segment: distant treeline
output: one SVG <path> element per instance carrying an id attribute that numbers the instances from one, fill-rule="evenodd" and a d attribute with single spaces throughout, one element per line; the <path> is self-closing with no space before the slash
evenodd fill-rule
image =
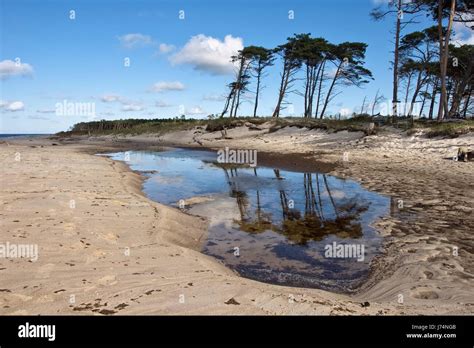
<path id="1" fill-rule="evenodd" d="M 78 135 L 126 134 L 161 133 L 181 129 L 189 129 L 198 126 L 204 127 L 209 131 L 214 131 L 243 125 L 249 121 L 256 125 L 266 122 L 268 118 L 241 117 L 237 119 L 232 119 L 218 118 L 214 115 L 210 115 L 207 120 L 200 119 L 186 118 L 185 116 L 170 118 L 137 119 L 104 120 L 76 123 L 69 131 L 57 133 L 60 135 L 70 135 L 74 134 Z"/>
<path id="2" fill-rule="evenodd" d="M 113 132 L 117 132 L 129 130 L 136 128 L 139 126 L 146 126 L 147 128 L 151 128 L 160 127 L 164 124 L 181 123 L 194 121 L 191 119 L 179 118 L 169 118 L 167 119 L 135 119 L 113 120 L 105 120 L 86 122 L 77 123 L 71 128 L 71 132 L 76 133 L 101 132 L 105 132 L 109 131 Z"/>
<path id="3" fill-rule="evenodd" d="M 300 117 L 286 117 L 282 118 L 264 117 L 250 117 L 224 118 L 216 117 L 205 120 L 201 119 L 170 118 L 166 119 L 141 119 L 105 120 L 79 123 L 73 126 L 70 131 L 57 133 L 58 137 L 66 137 L 74 135 L 85 135 L 92 136 L 111 135 L 118 136 L 127 134 L 131 135 L 146 134 L 162 134 L 174 131 L 197 129 L 207 132 L 221 131 L 225 134 L 226 130 L 242 126 L 246 126 L 254 130 L 264 129 L 260 125 L 270 122 L 269 132 L 271 133 L 288 126 L 311 130 L 318 129 L 329 132 L 348 131 L 361 131 L 370 134 L 377 133 L 379 128 L 389 124 L 413 133 L 414 129 L 425 129 L 425 133 L 428 137 L 443 136 L 454 137 L 474 131 L 474 120 L 456 120 L 441 123 L 427 119 L 414 120 L 408 117 L 399 118 L 399 122 L 395 125 L 390 122 L 390 117 L 378 116 L 373 116 L 366 114 L 359 114 L 347 119 L 341 119 L 333 117 L 319 119 Z M 375 123 L 375 129 L 370 130 L 368 127 L 371 123 Z"/>

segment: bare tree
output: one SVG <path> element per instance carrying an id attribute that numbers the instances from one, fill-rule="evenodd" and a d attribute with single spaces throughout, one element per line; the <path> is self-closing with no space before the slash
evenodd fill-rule
<path id="1" fill-rule="evenodd" d="M 382 94 L 378 94 L 380 93 L 380 90 L 378 89 L 375 95 L 374 99 L 372 103 L 371 114 L 373 117 L 375 114 L 375 109 L 377 106 L 379 104 L 385 100 L 386 99 Z"/>

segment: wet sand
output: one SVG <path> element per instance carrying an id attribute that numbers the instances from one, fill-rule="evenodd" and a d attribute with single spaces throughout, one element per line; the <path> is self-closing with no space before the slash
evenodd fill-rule
<path id="1" fill-rule="evenodd" d="M 357 294 L 349 296 L 319 290 L 276 286 L 242 278 L 221 265 L 218 261 L 199 252 L 206 235 L 207 225 L 205 220 L 148 200 L 141 191 L 142 177 L 123 164 L 92 153 L 174 145 L 200 147 L 193 131 L 177 132 L 163 136 L 142 136 L 124 140 L 111 138 L 64 140 L 13 140 L 0 144 L 1 172 L 1 242 L 39 244 L 39 258 L 35 263 L 24 259 L 0 259 L 0 314 L 343 314 L 472 314 L 474 305 L 473 284 L 473 215 L 474 197 L 473 182 L 474 164 L 449 161 L 458 145 L 473 145 L 473 135 L 446 140 L 435 140 L 391 134 L 361 138 L 361 134 L 342 132 L 335 134 L 291 128 L 268 134 L 265 130 L 254 132 L 242 127 L 228 131 L 229 139 L 219 139 L 220 133 L 203 133 L 198 139 L 205 147 L 217 149 L 226 146 L 288 155 L 289 165 L 296 165 L 295 153 L 305 154 L 305 165 L 317 166 L 316 162 L 327 163 L 330 174 L 359 180 L 367 188 L 403 200 L 403 209 L 393 216 L 381 219 L 375 226 L 386 238 L 385 252 L 373 262 L 370 278 Z M 16 153 L 21 153 L 21 161 L 15 161 Z"/>

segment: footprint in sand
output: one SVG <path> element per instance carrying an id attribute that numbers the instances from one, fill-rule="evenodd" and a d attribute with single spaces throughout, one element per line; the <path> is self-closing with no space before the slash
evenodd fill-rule
<path id="1" fill-rule="evenodd" d="M 116 244 L 119 237 L 115 234 L 111 232 L 108 233 L 100 236 L 101 240 L 102 239 L 113 244 Z"/>
<path id="2" fill-rule="evenodd" d="M 428 300 L 438 299 L 439 297 L 438 293 L 434 291 L 429 288 L 422 288 L 418 287 L 420 288 L 414 288 L 412 292 L 412 297 L 417 299 L 421 299 Z"/>
<path id="3" fill-rule="evenodd" d="M 97 283 L 100 285 L 107 286 L 114 285 L 118 283 L 115 276 L 113 275 L 108 275 L 103 277 L 99 279 L 98 279 Z"/>

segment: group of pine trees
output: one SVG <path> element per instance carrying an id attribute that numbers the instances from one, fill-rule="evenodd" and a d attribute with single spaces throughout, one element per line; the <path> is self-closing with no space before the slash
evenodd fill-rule
<path id="1" fill-rule="evenodd" d="M 272 117 L 279 117 L 286 104 L 286 97 L 293 92 L 298 93 L 304 97 L 304 118 L 323 118 L 331 100 L 338 94 L 335 87 L 339 85 L 353 85 L 360 86 L 372 79 L 372 73 L 364 67 L 364 61 L 367 44 L 358 42 L 344 42 L 340 44 L 332 44 L 322 37 L 314 38 L 306 34 L 297 34 L 288 38 L 287 42 L 273 49 L 256 46 L 248 46 L 239 51 L 237 55 L 232 57 L 232 61 L 236 63 L 237 69 L 235 80 L 228 85 L 229 91 L 221 117 L 228 113 L 230 117 L 235 117 L 242 102 L 242 96 L 249 91 L 250 80 L 254 77 L 256 84 L 253 115 L 257 117 L 258 102 L 262 87 L 262 78 L 266 76 L 265 69 L 274 64 L 275 60 L 279 57 L 282 63 L 277 101 Z M 295 82 L 303 80 L 304 92 L 295 90 Z"/>
<path id="2" fill-rule="evenodd" d="M 414 103 L 420 103 L 419 116 L 427 114 L 431 120 L 434 114 L 438 120 L 459 116 L 466 117 L 468 112 L 473 113 L 474 57 L 474 46 L 467 44 L 457 46 L 452 43 L 454 22 L 472 29 L 474 22 L 474 0 L 391 0 L 373 10 L 371 14 L 376 21 L 392 16 L 395 24 L 394 39 L 393 75 L 392 114 L 395 116 L 399 114 L 413 116 Z M 402 34 L 423 15 L 431 17 L 435 25 L 420 31 L 411 32 Z M 401 82 L 405 89 L 403 97 L 399 95 Z M 404 105 L 403 111 L 398 109 L 398 105 Z M 434 110 L 436 103 L 438 111 Z M 424 113 L 425 106 L 428 111 Z"/>
<path id="3" fill-rule="evenodd" d="M 452 45 L 453 23 L 462 23 L 468 27 L 474 23 L 474 0 L 390 0 L 383 3 L 372 11 L 371 16 L 377 21 L 393 15 L 395 25 L 392 67 L 393 73 L 392 106 L 391 115 L 396 116 L 420 116 L 427 115 L 431 120 L 434 116 L 439 120 L 458 116 L 465 117 L 473 112 L 474 60 L 474 45 Z M 227 114 L 231 117 L 236 117 L 240 106 L 250 91 L 250 82 L 254 80 L 253 99 L 253 116 L 257 116 L 259 98 L 263 87 L 262 81 L 266 75 L 266 70 L 278 60 L 281 64 L 278 94 L 272 117 L 278 117 L 287 104 L 287 98 L 290 93 L 296 93 L 304 97 L 304 118 L 323 118 L 331 101 L 341 92 L 336 86 L 361 86 L 372 80 L 372 73 L 363 66 L 367 44 L 360 42 L 344 42 L 336 45 L 320 37 L 313 38 L 310 34 L 295 34 L 283 44 L 271 49 L 258 46 L 247 46 L 231 58 L 237 68 L 234 80 L 228 86 L 229 90 L 221 117 Z M 431 16 L 436 25 L 422 30 L 405 33 L 411 24 L 417 23 L 417 18 L 421 15 Z M 383 98 L 378 92 L 371 106 L 372 115 L 376 106 Z M 365 105 L 365 99 L 360 113 L 363 113 Z"/>

